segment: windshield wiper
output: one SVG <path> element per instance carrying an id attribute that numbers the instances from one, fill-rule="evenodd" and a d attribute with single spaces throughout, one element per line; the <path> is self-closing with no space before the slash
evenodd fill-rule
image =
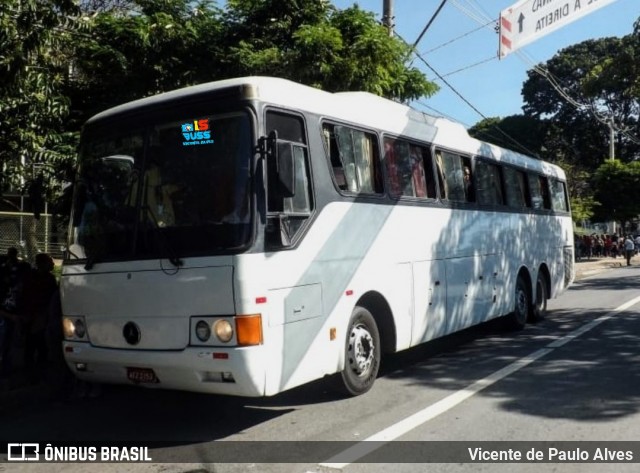
<path id="1" fill-rule="evenodd" d="M 143 205 L 140 210 L 146 211 L 146 214 L 151 216 L 151 221 L 153 221 L 155 227 L 158 231 L 157 232 L 161 237 L 162 242 L 164 247 L 168 254 L 167 258 L 170 263 L 177 268 L 179 268 L 184 265 L 183 260 L 178 256 L 177 256 L 175 251 L 171 245 L 167 237 L 162 230 L 163 227 L 160 225 L 155 215 L 151 209 L 148 205 Z"/>

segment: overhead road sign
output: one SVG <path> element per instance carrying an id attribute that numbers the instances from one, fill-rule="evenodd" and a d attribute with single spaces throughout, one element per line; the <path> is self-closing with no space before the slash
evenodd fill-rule
<path id="1" fill-rule="evenodd" d="M 501 12 L 500 16 L 499 57 L 502 58 L 522 47 L 588 14 L 615 1 L 616 0 L 522 0 Z"/>

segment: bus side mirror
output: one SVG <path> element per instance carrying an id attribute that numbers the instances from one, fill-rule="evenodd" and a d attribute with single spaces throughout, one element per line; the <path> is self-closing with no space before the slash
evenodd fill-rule
<path id="1" fill-rule="evenodd" d="M 276 158 L 277 162 L 277 172 L 283 197 L 293 197 L 295 194 L 295 163 L 293 149 L 293 143 L 289 142 L 279 141 L 277 143 L 277 154 Z"/>

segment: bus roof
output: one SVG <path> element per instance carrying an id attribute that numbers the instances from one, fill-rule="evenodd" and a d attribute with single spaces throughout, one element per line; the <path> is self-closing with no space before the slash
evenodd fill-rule
<path id="1" fill-rule="evenodd" d="M 462 124 L 440 117 L 436 117 L 414 109 L 408 106 L 365 92 L 342 92 L 332 93 L 281 78 L 254 76 L 249 76 L 206 83 L 176 90 L 145 98 L 114 107 L 98 114 L 91 118 L 88 123 L 135 110 L 141 107 L 152 106 L 213 91 L 236 87 L 241 95 L 248 99 L 256 99 L 286 108 L 314 113 L 329 118 L 336 119 L 429 143 L 463 153 L 483 156 L 564 178 L 564 172 L 558 166 L 472 138 Z"/>

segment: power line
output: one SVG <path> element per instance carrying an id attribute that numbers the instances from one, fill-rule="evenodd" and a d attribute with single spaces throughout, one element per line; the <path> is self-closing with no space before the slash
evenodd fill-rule
<path id="1" fill-rule="evenodd" d="M 423 52 L 420 54 L 429 54 L 433 52 L 451 44 L 482 29 L 490 24 L 495 23 L 495 19 L 491 21 L 478 27 L 463 34 L 452 39 L 433 48 Z"/>
<path id="2" fill-rule="evenodd" d="M 419 41 L 426 30 L 430 25 L 444 3 L 444 0 L 442 3 L 419 37 L 413 45 L 413 54 L 420 60 L 455 94 L 465 103 L 481 117 L 486 120 L 489 119 L 484 114 L 467 99 L 451 84 L 429 64 L 415 48 L 415 46 Z M 527 154 L 537 156 L 537 153 L 533 152 L 509 135 L 496 125 L 492 126 L 502 135 Z M 488 23 L 485 16 L 484 21 L 479 21 L 484 27 Z M 396 36 L 407 44 L 408 44 L 400 35 L 396 34 Z M 453 0 L 454 4 L 460 8 L 461 7 L 456 0 Z M 466 68 L 474 67 L 476 65 L 472 65 Z M 462 10 L 466 10 L 463 6 Z M 482 13 L 479 17 L 482 18 Z M 467 14 L 474 15 L 472 13 Z M 493 23 L 495 20 L 491 20 Z M 481 62 L 487 62 L 486 60 Z"/>
<path id="3" fill-rule="evenodd" d="M 497 59 L 497 56 L 493 55 L 485 59 L 469 65 L 442 75 L 442 77 L 446 77 L 459 73 L 486 63 Z"/>
<path id="4" fill-rule="evenodd" d="M 451 0 L 453 1 L 453 5 L 461 11 L 472 19 L 481 24 L 487 21 L 489 19 L 482 13 L 478 14 L 470 10 L 469 8 L 462 5 L 456 0 Z"/>
<path id="5" fill-rule="evenodd" d="M 441 75 L 414 49 L 415 56 L 420 60 L 448 87 L 473 110 L 484 119 L 489 119 L 476 107 L 468 100 L 451 84 Z M 497 126 L 494 126 L 496 130 L 500 132 L 503 136 L 516 145 L 516 146 L 530 155 L 537 156 L 537 154 L 528 149 Z M 401 36 L 397 35 L 401 40 L 406 42 Z"/>
<path id="6" fill-rule="evenodd" d="M 556 92 L 568 103 L 579 110 L 584 110 L 590 112 L 598 122 L 607 126 L 612 126 L 615 131 L 622 134 L 635 144 L 640 144 L 640 140 L 623 129 L 615 125 L 613 118 L 602 115 L 600 111 L 596 109 L 595 104 L 581 103 L 572 97 L 561 85 L 558 78 L 553 75 L 549 70 L 540 64 L 536 63 L 529 54 L 522 50 L 517 50 L 516 55 L 535 72 L 539 74 L 545 78 Z M 478 29 L 483 27 L 498 20 L 489 20 L 490 16 L 483 10 L 481 6 L 475 7 L 471 5 L 472 0 L 467 0 L 469 7 L 462 6 L 457 0 L 453 0 L 454 6 L 475 21 L 481 25 Z M 444 76 L 447 76 L 460 71 L 454 71 Z M 478 13 L 478 9 L 483 11 Z M 468 68 L 476 66 L 472 65 Z M 471 11 L 476 8 L 476 11 Z"/>
<path id="7" fill-rule="evenodd" d="M 414 50 L 426 32 L 440 12 L 447 0 L 442 0 L 442 1 L 439 6 L 418 37 L 415 41 L 412 46 Z"/>
<path id="8" fill-rule="evenodd" d="M 485 18 L 487 19 L 491 18 L 491 16 L 482 6 L 478 1 L 479 0 L 467 0 L 467 2 L 471 5 L 475 3 L 476 4 L 474 8 L 478 11 L 480 16 Z M 497 19 L 494 20 L 497 24 Z"/>
<path id="9" fill-rule="evenodd" d="M 467 123 L 461 122 L 450 115 L 447 114 L 429 105 L 425 102 L 421 100 L 417 100 L 416 103 L 436 113 L 438 116 L 446 118 L 454 122 L 456 122 L 460 123 L 466 127 L 469 128 L 472 126 Z"/>
<path id="10" fill-rule="evenodd" d="M 481 112 L 472 104 L 454 87 L 441 75 L 419 54 L 415 53 L 417 58 L 421 60 L 438 78 L 440 80 L 448 87 L 462 100 L 473 110 L 484 119 L 488 118 Z"/>

